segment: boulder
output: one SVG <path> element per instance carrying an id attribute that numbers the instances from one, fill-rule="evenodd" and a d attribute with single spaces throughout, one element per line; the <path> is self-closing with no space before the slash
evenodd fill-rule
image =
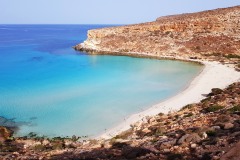
<path id="1" fill-rule="evenodd" d="M 194 143 L 192 145 L 191 143 L 191 148 L 194 149 L 198 146 Z"/>
<path id="2" fill-rule="evenodd" d="M 201 138 L 198 134 L 194 133 L 192 134 L 187 134 L 183 136 L 178 140 L 178 144 L 180 145 L 184 145 L 185 146 L 189 144 L 190 142 L 193 143 L 197 143 L 201 141 Z"/>
<path id="3" fill-rule="evenodd" d="M 145 134 L 146 134 L 151 132 L 152 131 L 147 128 L 145 128 L 141 131 Z"/>
<path id="4" fill-rule="evenodd" d="M 220 160 L 239 160 L 240 158 L 240 154 L 239 150 L 240 146 L 240 142 L 238 142 L 235 146 L 231 148 L 228 152 L 221 157 Z"/>
<path id="5" fill-rule="evenodd" d="M 230 123 L 225 123 L 224 126 L 225 131 L 226 130 L 230 129 L 234 127 L 234 124 Z"/>
<path id="6" fill-rule="evenodd" d="M 152 152 L 147 149 L 138 147 L 134 147 L 126 146 L 127 147 L 123 147 L 122 151 L 122 155 L 127 159 L 137 159 L 135 158 L 143 156 L 145 155 L 149 153 L 150 153 Z"/>
<path id="7" fill-rule="evenodd" d="M 173 140 L 169 140 L 165 142 L 163 142 L 160 146 L 161 151 L 163 149 L 168 149 L 172 147 L 176 144 L 176 139 L 171 139 Z"/>
<path id="8" fill-rule="evenodd" d="M 13 132 L 5 127 L 0 126 L 0 141 L 1 143 L 4 142 L 12 136 Z"/>

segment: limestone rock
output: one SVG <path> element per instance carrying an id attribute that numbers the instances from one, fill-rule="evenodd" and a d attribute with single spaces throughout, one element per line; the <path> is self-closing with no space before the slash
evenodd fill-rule
<path id="1" fill-rule="evenodd" d="M 157 21 L 139 24 L 101 29 L 96 29 L 88 31 L 88 39 L 83 43 L 75 46 L 75 49 L 88 51 L 90 53 L 133 55 L 136 53 L 141 53 L 148 56 L 176 57 L 178 56 L 192 58 L 196 59 L 205 56 L 224 56 L 239 55 L 240 43 L 240 30 L 238 29 L 240 24 L 239 18 L 240 12 L 240 6 L 227 8 L 188 14 L 184 14 L 172 16 L 161 17 L 156 20 Z M 220 89 L 214 89 L 214 92 L 220 93 Z"/>
<path id="2" fill-rule="evenodd" d="M 234 124 L 230 123 L 226 123 L 225 122 L 224 127 L 225 130 L 230 129 L 234 127 Z"/>
<path id="3" fill-rule="evenodd" d="M 191 143 L 191 148 L 194 149 L 198 146 L 194 143 L 192 145 Z"/>
<path id="4" fill-rule="evenodd" d="M 11 131 L 5 127 L 0 126 L 0 142 L 4 142 L 5 141 L 12 136 L 13 132 Z"/>
<path id="5" fill-rule="evenodd" d="M 182 145 L 186 145 L 191 142 L 193 143 L 197 143 L 201 141 L 201 139 L 199 135 L 195 133 L 191 134 L 187 134 L 183 136 L 178 140 L 178 144 Z"/>
<path id="6" fill-rule="evenodd" d="M 240 154 L 239 150 L 240 146 L 240 142 L 238 142 L 235 146 L 230 149 L 227 153 L 222 156 L 220 160 L 239 160 L 240 158 Z"/>
<path id="7" fill-rule="evenodd" d="M 163 149 L 168 149 L 175 145 L 176 143 L 176 139 L 172 139 L 174 140 L 168 140 L 164 142 L 160 145 L 160 149 L 162 150 Z"/>

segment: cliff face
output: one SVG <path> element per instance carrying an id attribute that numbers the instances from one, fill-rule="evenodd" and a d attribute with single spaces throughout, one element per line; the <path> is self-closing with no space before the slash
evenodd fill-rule
<path id="1" fill-rule="evenodd" d="M 88 31 L 88 39 L 83 43 L 76 46 L 75 49 L 80 50 L 91 51 L 97 53 L 109 53 L 114 52 L 118 54 L 135 53 L 144 53 L 145 55 L 162 56 L 199 57 L 219 54 L 220 55 L 227 55 L 231 54 L 240 55 L 240 6 L 234 7 L 194 13 L 160 17 L 156 21 L 152 22 L 126 26 L 92 30 Z"/>

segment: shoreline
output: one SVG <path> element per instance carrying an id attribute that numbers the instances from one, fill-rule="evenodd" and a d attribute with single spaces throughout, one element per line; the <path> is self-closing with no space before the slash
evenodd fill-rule
<path id="1" fill-rule="evenodd" d="M 186 59 L 182 57 L 159 57 L 157 56 L 153 57 L 150 55 L 140 54 L 134 53 L 133 55 L 129 54 L 133 57 L 141 57 L 163 59 L 167 59 L 185 61 L 189 62 L 198 63 L 204 65 L 202 71 L 190 82 L 188 86 L 177 94 L 146 109 L 146 110 L 131 115 L 126 119 L 118 124 L 118 125 L 107 130 L 103 133 L 101 133 L 94 137 L 94 139 L 110 139 L 123 132 L 131 128 L 131 124 L 132 125 L 138 122 L 147 122 L 146 118 L 149 116 L 154 116 L 160 113 L 166 114 L 170 112 L 174 112 L 178 111 L 183 107 L 189 104 L 194 103 L 200 102 L 202 99 L 206 98 L 204 95 L 209 93 L 212 88 L 219 88 L 223 89 L 232 83 L 236 82 L 240 80 L 240 72 L 236 71 L 234 67 L 230 67 L 226 65 L 224 65 L 219 62 L 211 62 L 207 60 L 203 61 L 191 59 Z M 122 55 L 126 56 L 126 54 L 121 54 Z M 118 55 L 117 53 L 112 55 Z"/>
<path id="2" fill-rule="evenodd" d="M 131 52 L 127 52 L 111 51 L 113 52 L 102 50 L 98 50 L 100 51 L 93 49 L 88 49 L 80 50 L 75 47 L 77 46 L 73 47 L 76 51 L 79 51 L 85 53 L 85 54 L 94 56 L 95 55 L 103 55 L 120 56 L 126 56 L 136 58 L 147 58 L 151 59 L 166 60 L 174 60 L 186 62 L 196 63 L 204 65 L 203 62 L 204 61 L 199 60 L 198 57 L 194 57 L 190 58 L 186 57 L 173 55 L 169 55 L 167 54 L 163 56 L 164 55 L 158 55 L 150 53 L 145 53 Z"/>

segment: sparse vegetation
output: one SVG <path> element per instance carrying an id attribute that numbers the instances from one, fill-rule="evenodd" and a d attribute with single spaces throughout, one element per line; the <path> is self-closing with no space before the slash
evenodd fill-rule
<path id="1" fill-rule="evenodd" d="M 233 54 L 230 54 L 223 56 L 229 59 L 233 58 L 240 59 L 240 55 Z"/>
<path id="2" fill-rule="evenodd" d="M 189 117 L 193 116 L 193 113 L 191 112 L 183 116 L 185 117 Z"/>
<path id="3" fill-rule="evenodd" d="M 116 143 L 117 141 L 118 140 L 114 137 L 113 139 L 112 137 L 109 143 L 110 144 L 112 145 Z"/>
<path id="4" fill-rule="evenodd" d="M 162 116 L 164 115 L 164 113 L 160 113 L 157 115 Z"/>
<path id="5" fill-rule="evenodd" d="M 212 97 L 207 97 L 209 98 L 206 98 L 202 100 L 201 99 L 201 103 L 205 103 L 205 102 L 210 100 L 211 98 Z"/>
<path id="6" fill-rule="evenodd" d="M 37 144 L 39 145 L 35 145 L 33 149 L 38 152 L 44 151 L 45 150 L 45 146 L 41 144 Z"/>
<path id="7" fill-rule="evenodd" d="M 160 127 L 156 130 L 155 135 L 156 136 L 163 136 L 165 131 L 166 131 L 165 128 L 161 127 Z"/>
<path id="8" fill-rule="evenodd" d="M 37 136 L 37 134 L 33 132 L 30 132 L 27 136 L 27 137 L 32 138 L 36 138 Z"/>
<path id="9" fill-rule="evenodd" d="M 121 49 L 120 52 L 124 52 L 125 53 L 130 52 L 129 49 Z"/>
<path id="10" fill-rule="evenodd" d="M 130 129 L 126 131 L 125 131 L 120 134 L 114 137 L 117 139 L 127 139 L 131 134 L 132 136 L 133 131 L 134 130 Z"/>
<path id="11" fill-rule="evenodd" d="M 237 105 L 233 107 L 228 110 L 233 113 L 238 112 L 240 112 L 240 105 Z"/>
<path id="12" fill-rule="evenodd" d="M 208 55 L 211 56 L 216 56 L 214 57 L 222 56 L 222 53 L 214 52 L 211 54 Z"/>
<path id="13" fill-rule="evenodd" d="M 211 106 L 207 108 L 206 109 L 207 112 L 215 112 L 220 110 L 224 108 L 223 106 L 218 105 L 215 105 Z"/>
<path id="14" fill-rule="evenodd" d="M 182 111 L 186 109 L 190 109 L 193 108 L 193 104 L 189 104 L 185 106 L 179 111 Z"/>
<path id="15" fill-rule="evenodd" d="M 52 149 L 55 150 L 60 150 L 64 148 L 64 143 L 60 142 L 56 142 L 52 144 Z"/>
<path id="16" fill-rule="evenodd" d="M 210 131 L 206 131 L 206 134 L 210 137 L 216 136 L 216 131 L 212 130 L 208 130 Z"/>

